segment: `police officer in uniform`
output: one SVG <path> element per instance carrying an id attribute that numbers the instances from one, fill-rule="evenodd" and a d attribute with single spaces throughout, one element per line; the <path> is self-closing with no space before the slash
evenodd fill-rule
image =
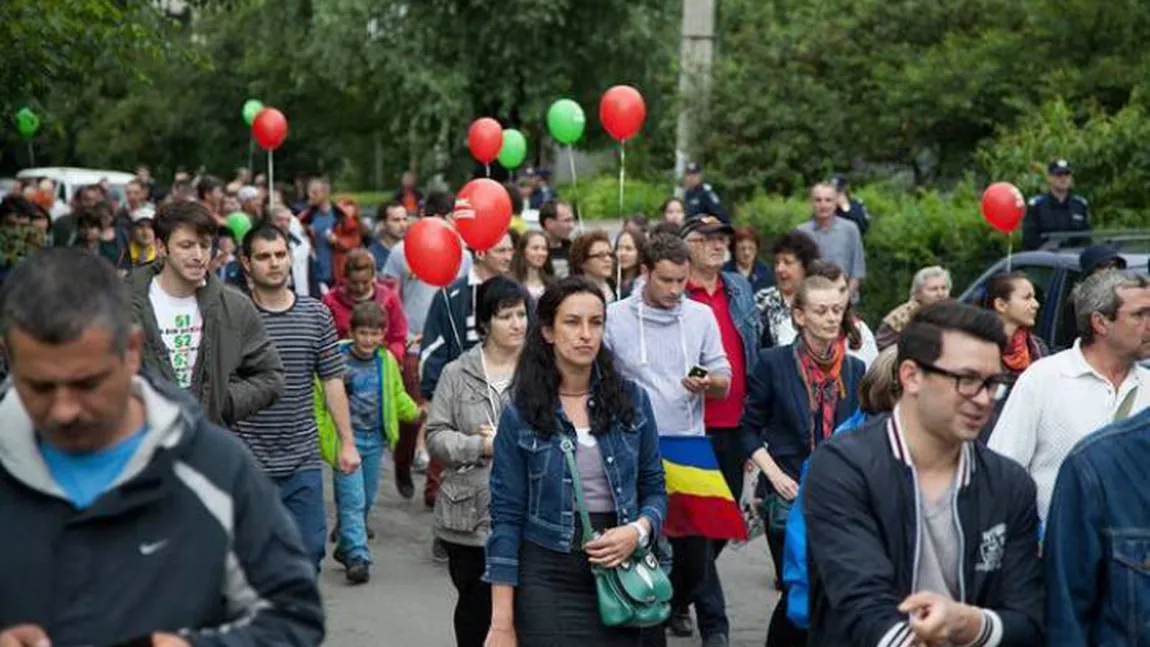
<path id="1" fill-rule="evenodd" d="M 1070 163 L 1064 159 L 1057 159 L 1049 164 L 1047 181 L 1049 188 L 1048 192 L 1030 199 L 1023 224 L 1023 249 L 1028 250 L 1040 249 L 1045 241 L 1042 235 L 1057 232 L 1090 231 L 1088 204 L 1085 198 L 1071 192 L 1072 172 Z M 1089 237 L 1065 241 L 1069 246 L 1088 244 Z"/>
<path id="2" fill-rule="evenodd" d="M 683 180 L 683 184 L 685 191 L 684 197 L 688 218 L 703 214 L 713 215 L 725 223 L 730 223 L 729 216 L 721 205 L 719 197 L 710 185 L 703 182 L 702 176 L 703 170 L 699 163 L 692 162 L 687 164 Z"/>
<path id="3" fill-rule="evenodd" d="M 865 236 L 870 225 L 870 217 L 863 201 L 852 197 L 849 192 L 850 188 L 849 180 L 842 174 L 837 174 L 832 177 L 831 182 L 836 191 L 838 205 L 836 211 L 837 216 L 854 222 L 857 226 L 861 235 Z"/>

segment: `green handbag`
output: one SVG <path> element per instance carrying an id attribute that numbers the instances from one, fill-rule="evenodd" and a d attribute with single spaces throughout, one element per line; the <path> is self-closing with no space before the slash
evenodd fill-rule
<path id="1" fill-rule="evenodd" d="M 612 569 L 592 566 L 592 572 L 595 577 L 600 618 L 605 626 L 641 628 L 660 625 L 668 619 L 671 613 L 672 585 L 653 554 L 647 549 L 640 547 L 622 564 Z M 584 503 L 582 487 L 574 454 L 574 445 L 569 437 L 564 436 L 560 445 L 571 473 L 576 503 L 583 527 L 582 545 L 586 545 L 599 535 L 592 530 L 589 516 Z"/>

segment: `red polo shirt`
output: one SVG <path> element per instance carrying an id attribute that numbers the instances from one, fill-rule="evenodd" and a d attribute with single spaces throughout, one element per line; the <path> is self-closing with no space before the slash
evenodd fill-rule
<path id="1" fill-rule="evenodd" d="M 705 425 L 708 429 L 715 428 L 734 428 L 739 426 L 746 394 L 746 368 L 743 342 L 730 314 L 729 302 L 721 276 L 717 278 L 715 292 L 709 295 L 703 286 L 688 280 L 687 291 L 690 298 L 711 308 L 718 324 L 723 348 L 727 356 L 731 371 L 731 382 L 728 396 L 720 400 L 708 398 L 705 404 Z"/>

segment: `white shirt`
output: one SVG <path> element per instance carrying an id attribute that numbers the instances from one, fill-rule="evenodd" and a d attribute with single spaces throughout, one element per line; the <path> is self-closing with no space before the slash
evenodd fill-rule
<path id="1" fill-rule="evenodd" d="M 291 246 L 292 266 L 291 272 L 293 286 L 296 294 L 302 296 L 309 296 L 309 268 L 311 252 L 311 245 L 303 224 L 293 215 L 289 229 L 294 239 Z"/>
<path id="2" fill-rule="evenodd" d="M 195 295 L 188 297 L 172 297 L 161 288 L 158 280 L 152 280 L 149 292 L 149 298 L 153 308 L 158 326 L 176 376 L 177 384 L 182 388 L 187 389 L 191 387 L 194 369 L 202 336 L 203 322 Z"/>
<path id="3" fill-rule="evenodd" d="M 1074 445 L 1085 436 L 1111 423 L 1123 400 L 1132 389 L 1138 388 L 1129 416 L 1135 415 L 1150 404 L 1150 370 L 1138 365 L 1133 367 L 1117 390 L 1087 362 L 1080 348 L 1080 340 L 1076 340 L 1073 347 L 1033 363 L 1019 378 L 1006 403 L 988 443 L 991 449 L 1014 460 L 1025 467 L 1037 485 L 1038 516 L 1045 521 L 1059 468 Z"/>
<path id="4" fill-rule="evenodd" d="M 848 355 L 855 357 L 861 360 L 866 368 L 869 369 L 872 363 L 877 359 L 879 352 L 875 338 L 873 333 L 865 321 L 859 318 L 856 322 L 860 333 L 861 341 L 860 348 L 856 350 L 848 349 Z"/>

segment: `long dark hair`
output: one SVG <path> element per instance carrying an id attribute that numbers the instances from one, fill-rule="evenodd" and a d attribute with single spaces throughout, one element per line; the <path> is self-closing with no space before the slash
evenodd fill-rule
<path id="1" fill-rule="evenodd" d="M 537 230 L 529 230 L 520 237 L 515 246 L 515 252 L 511 264 L 511 274 L 517 281 L 524 282 L 528 279 L 528 271 L 527 262 L 525 257 L 527 246 L 533 238 L 542 237 L 547 242 L 546 234 Z M 555 277 L 549 248 L 548 256 L 543 266 L 539 270 L 539 277 L 545 286 L 555 282 Z"/>
<path id="2" fill-rule="evenodd" d="M 547 287 L 539 300 L 516 371 L 513 401 L 522 419 L 542 435 L 549 435 L 559 430 L 557 411 L 560 406 L 559 398 L 560 374 L 556 364 L 554 346 L 544 338 L 542 331 L 544 326 L 554 327 L 559 306 L 571 296 L 584 293 L 593 295 L 607 306 L 602 292 L 597 285 L 582 277 L 569 277 Z M 614 422 L 619 421 L 629 428 L 634 420 L 633 402 L 626 388 L 626 381 L 616 372 L 612 352 L 604 345 L 600 346 L 593 370 L 589 410 L 592 432 L 597 435 L 608 432 Z"/>

